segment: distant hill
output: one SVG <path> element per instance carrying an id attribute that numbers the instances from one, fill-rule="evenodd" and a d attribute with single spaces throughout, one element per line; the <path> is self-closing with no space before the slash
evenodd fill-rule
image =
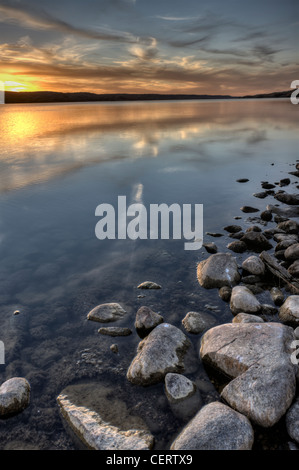
<path id="1" fill-rule="evenodd" d="M 65 93 L 44 91 L 32 92 L 5 92 L 5 100 L 6 104 L 21 103 L 43 103 L 66 102 L 90 102 L 113 101 L 125 101 L 168 100 L 192 100 L 215 99 L 225 99 L 272 98 L 285 98 L 290 97 L 293 90 L 281 92 L 275 92 L 267 94 L 249 95 L 237 97 L 233 97 L 229 95 L 197 95 L 175 94 L 99 94 L 82 92 L 72 93 Z"/>

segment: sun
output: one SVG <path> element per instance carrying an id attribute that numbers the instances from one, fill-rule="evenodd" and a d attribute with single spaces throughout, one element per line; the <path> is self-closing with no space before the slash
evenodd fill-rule
<path id="1" fill-rule="evenodd" d="M 13 81 L 5 81 L 4 84 L 5 90 L 8 91 L 17 92 L 30 91 L 34 91 L 35 89 L 36 88 L 32 85 L 27 83 L 21 83 Z"/>

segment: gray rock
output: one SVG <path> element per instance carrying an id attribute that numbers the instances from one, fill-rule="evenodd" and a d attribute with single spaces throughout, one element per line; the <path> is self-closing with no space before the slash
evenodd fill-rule
<path id="1" fill-rule="evenodd" d="M 135 320 L 135 327 L 138 334 L 142 339 L 149 334 L 156 326 L 160 324 L 164 321 L 163 317 L 152 310 L 149 307 L 143 306 L 138 309 Z"/>
<path id="2" fill-rule="evenodd" d="M 150 281 L 145 281 L 140 284 L 139 284 L 137 288 L 140 289 L 161 289 L 161 286 L 158 284 L 154 282 Z"/>
<path id="3" fill-rule="evenodd" d="M 261 219 L 265 221 L 271 221 L 273 216 L 272 217 L 272 212 L 268 210 L 263 211 L 260 215 Z"/>
<path id="4" fill-rule="evenodd" d="M 99 335 L 100 334 L 114 337 L 119 336 L 128 336 L 132 334 L 132 330 L 128 328 L 124 327 L 103 327 L 98 330 Z"/>
<path id="5" fill-rule="evenodd" d="M 240 239 L 239 241 L 235 241 L 228 244 L 227 247 L 230 250 L 237 253 L 242 253 L 246 251 L 247 249 L 247 245 L 243 242 Z"/>
<path id="6" fill-rule="evenodd" d="M 250 232 L 246 232 L 242 238 L 241 239 L 247 246 L 250 249 L 256 252 L 261 252 L 265 250 L 266 251 L 272 248 L 271 244 L 268 240 L 263 234 L 259 232 L 252 231 Z"/>
<path id="7" fill-rule="evenodd" d="M 181 330 L 167 323 L 162 323 L 152 330 L 150 334 L 138 344 L 137 354 L 130 365 L 127 374 L 127 379 L 132 383 L 139 385 L 150 385 L 164 380 L 165 375 L 170 372 L 181 373 L 185 371 L 185 365 L 184 360 L 187 352 L 191 345 L 190 341 Z"/>
<path id="8" fill-rule="evenodd" d="M 206 250 L 208 253 L 212 253 L 213 254 L 218 252 L 218 249 L 215 243 L 211 242 L 209 243 L 204 243 L 203 246 Z"/>
<path id="9" fill-rule="evenodd" d="M 295 206 L 287 207 L 277 207 L 273 205 L 267 205 L 267 209 L 271 210 L 271 211 L 279 216 L 286 218 L 297 217 L 299 217 L 299 207 Z"/>
<path id="10" fill-rule="evenodd" d="M 224 286 L 228 286 L 230 287 L 236 284 L 240 279 L 240 275 L 238 271 L 238 267 L 235 258 L 231 254 L 227 253 L 218 253 L 212 255 L 206 260 L 200 262 L 197 267 L 197 277 L 198 281 L 202 287 L 207 288 L 220 288 Z"/>
<path id="11" fill-rule="evenodd" d="M 231 297 L 231 293 L 232 291 L 231 287 L 225 286 L 224 286 L 219 289 L 219 294 L 220 298 L 226 302 L 229 302 Z"/>
<path id="12" fill-rule="evenodd" d="M 281 233 L 277 232 L 278 233 L 275 233 L 274 237 L 273 237 L 275 241 L 279 243 L 283 242 L 287 243 L 288 242 L 294 242 L 293 245 L 297 243 L 298 243 L 298 236 L 294 234 Z"/>
<path id="13" fill-rule="evenodd" d="M 289 266 L 288 271 L 293 277 L 299 277 L 299 259 L 295 261 Z"/>
<path id="14" fill-rule="evenodd" d="M 174 415 L 180 419 L 186 421 L 195 415 L 202 405 L 202 400 L 199 391 L 194 383 L 186 377 L 180 374 L 168 373 L 165 378 L 165 392 L 171 409 Z"/>
<path id="15" fill-rule="evenodd" d="M 255 315 L 244 313 L 239 313 L 233 318 L 232 323 L 262 323 L 265 321 L 260 317 Z"/>
<path id="16" fill-rule="evenodd" d="M 236 315 L 239 313 L 246 313 L 255 314 L 261 310 L 261 305 L 254 295 L 247 287 L 243 286 L 236 286 L 232 289 L 232 293 L 230 301 L 230 307 L 233 314 Z"/>
<path id="17" fill-rule="evenodd" d="M 255 256 L 251 256 L 249 257 L 243 261 L 242 266 L 243 269 L 251 274 L 258 276 L 260 276 L 264 275 L 265 271 L 265 266 L 263 262 L 259 257 Z"/>
<path id="18" fill-rule="evenodd" d="M 194 334 L 198 334 L 202 333 L 213 326 L 215 326 L 216 321 L 215 320 L 211 315 L 204 313 L 197 312 L 191 311 L 192 312 L 188 312 L 182 321 L 182 323 L 185 329 L 190 333 Z"/>
<path id="19" fill-rule="evenodd" d="M 254 193 L 253 196 L 259 198 L 259 199 L 263 199 L 267 197 L 268 195 L 268 194 L 265 190 L 264 192 Z"/>
<path id="20" fill-rule="evenodd" d="M 289 234 L 298 234 L 299 232 L 299 225 L 296 221 L 292 220 L 288 220 L 286 221 L 280 222 L 277 227 L 282 230 Z"/>
<path id="21" fill-rule="evenodd" d="M 299 295 L 290 295 L 281 306 L 279 312 L 279 317 L 282 322 L 288 324 L 288 325 L 297 326 L 299 325 Z"/>
<path id="22" fill-rule="evenodd" d="M 154 439 L 144 422 L 140 417 L 130 415 L 126 406 L 120 399 L 113 396 L 113 390 L 108 388 L 106 389 L 98 385 L 85 384 L 83 385 L 73 385 L 68 387 L 58 396 L 57 401 L 59 405 L 62 416 L 73 431 L 86 447 L 92 450 L 148 450 L 152 448 Z"/>
<path id="23" fill-rule="evenodd" d="M 201 409 L 196 415 L 185 427 L 171 445 L 170 449 L 175 450 L 251 450 L 254 440 L 254 435 L 252 427 L 248 419 L 244 416 L 222 403 L 218 402 L 212 402 Z"/>
<path id="24" fill-rule="evenodd" d="M 284 203 L 288 205 L 299 205 L 299 198 L 298 194 L 290 194 L 283 192 L 279 192 L 273 197 L 279 201 Z"/>
<path id="25" fill-rule="evenodd" d="M 124 316 L 127 312 L 117 303 L 108 303 L 99 305 L 90 311 L 87 316 L 87 319 L 90 320 L 104 323 L 109 322 L 113 322 L 118 320 Z"/>
<path id="26" fill-rule="evenodd" d="M 14 414 L 19 413 L 25 409 L 29 405 L 30 399 L 30 394 L 31 388 L 29 382 L 25 378 L 19 377 L 14 377 L 4 382 L 0 387 L 0 416 L 6 416 Z"/>
<path id="27" fill-rule="evenodd" d="M 284 293 L 281 291 L 282 290 L 276 287 L 272 287 L 274 288 L 271 288 L 270 293 L 272 299 L 275 304 L 275 305 L 280 306 L 283 304 L 284 300 Z"/>
<path id="28" fill-rule="evenodd" d="M 251 207 L 252 206 L 244 206 L 240 208 L 241 211 L 245 213 L 250 213 L 259 212 L 259 209 Z"/>
<path id="29" fill-rule="evenodd" d="M 299 401 L 297 400 L 289 409 L 286 415 L 286 428 L 288 433 L 290 437 L 298 443 L 299 443 Z"/>
<path id="30" fill-rule="evenodd" d="M 263 427 L 271 427 L 280 420 L 291 404 L 295 394 L 297 366 L 291 363 L 290 356 L 292 352 L 291 345 L 295 337 L 292 328 L 278 323 L 233 323 L 217 326 L 207 331 L 202 338 L 200 353 L 202 360 L 233 379 L 222 389 L 221 396 L 230 406 L 246 416 L 255 423 Z"/>
<path id="31" fill-rule="evenodd" d="M 285 251 L 285 256 L 286 260 L 290 261 L 294 261 L 299 259 L 299 242 L 288 247 Z"/>
<path id="32" fill-rule="evenodd" d="M 224 230 L 230 233 L 237 233 L 241 231 L 242 229 L 242 227 L 238 225 L 230 225 L 225 227 L 224 226 Z"/>

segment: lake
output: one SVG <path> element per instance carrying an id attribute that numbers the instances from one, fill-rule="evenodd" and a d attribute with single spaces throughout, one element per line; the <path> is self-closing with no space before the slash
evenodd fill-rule
<path id="1" fill-rule="evenodd" d="M 245 228 L 252 224 L 249 215 L 240 211 L 241 206 L 250 205 L 262 210 L 274 200 L 270 197 L 264 200 L 253 197 L 253 193 L 261 191 L 261 181 L 276 182 L 288 175 L 292 185 L 298 184 L 297 179 L 289 175 L 298 156 L 298 135 L 297 108 L 287 99 L 248 100 L 46 104 L 26 105 L 5 105 L 0 107 L 0 305 L 0 340 L 5 344 L 5 364 L 0 366 L 1 383 L 13 376 L 27 377 L 31 385 L 31 404 L 22 414 L 0 421 L 0 449 L 76 449 L 80 446 L 65 429 L 59 414 L 56 398 L 66 385 L 88 383 L 110 389 L 112 404 L 115 397 L 125 402 L 130 412 L 142 416 L 155 436 L 157 449 L 165 449 L 183 424 L 169 411 L 162 384 L 145 388 L 129 385 L 126 373 L 140 340 L 134 329 L 135 314 L 140 306 L 146 305 L 162 315 L 165 321 L 182 328 L 181 322 L 188 311 L 204 311 L 217 323 L 231 322 L 232 317 L 229 306 L 220 299 L 215 290 L 202 290 L 196 279 L 196 264 L 210 255 L 203 249 L 192 251 L 184 250 L 184 240 L 145 239 L 99 240 L 95 234 L 97 205 L 106 203 L 116 207 L 118 196 L 126 196 L 128 204 L 141 203 L 147 208 L 152 204 L 203 204 L 203 232 L 223 232 L 223 226 L 235 223 L 234 216 L 242 217 L 238 222 Z M 116 324 L 132 328 L 132 336 L 115 338 L 99 335 L 97 330 L 102 325 L 87 320 L 87 314 L 95 305 L 108 302 L 119 302 L 129 314 Z M 215 399 L 217 394 L 201 364 L 190 376 L 197 382 L 206 403 Z M 225 236 L 217 239 L 205 234 L 204 242 L 216 242 L 219 251 L 224 250 L 230 239 Z M 146 279 L 160 284 L 163 289 L 142 291 L 136 287 Z M 200 337 L 188 334 L 197 349 Z M 118 355 L 110 350 L 111 343 L 118 343 Z M 241 177 L 250 180 L 243 184 L 237 182 Z M 235 254 L 240 263 L 242 255 Z"/>

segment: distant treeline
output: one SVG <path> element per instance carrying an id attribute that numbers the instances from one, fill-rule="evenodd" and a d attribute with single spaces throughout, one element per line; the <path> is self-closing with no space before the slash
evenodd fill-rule
<path id="1" fill-rule="evenodd" d="M 80 92 L 74 93 L 66 93 L 42 91 L 34 92 L 5 92 L 5 103 L 9 104 L 16 103 L 37 103 L 72 102 L 81 102 L 122 101 L 143 101 L 166 100 L 192 100 L 215 99 L 231 99 L 266 98 L 283 98 L 290 97 L 293 91 L 292 89 L 288 91 L 280 92 L 275 92 L 267 94 L 250 95 L 235 97 L 228 95 L 195 95 L 173 94 L 100 94 Z"/>

